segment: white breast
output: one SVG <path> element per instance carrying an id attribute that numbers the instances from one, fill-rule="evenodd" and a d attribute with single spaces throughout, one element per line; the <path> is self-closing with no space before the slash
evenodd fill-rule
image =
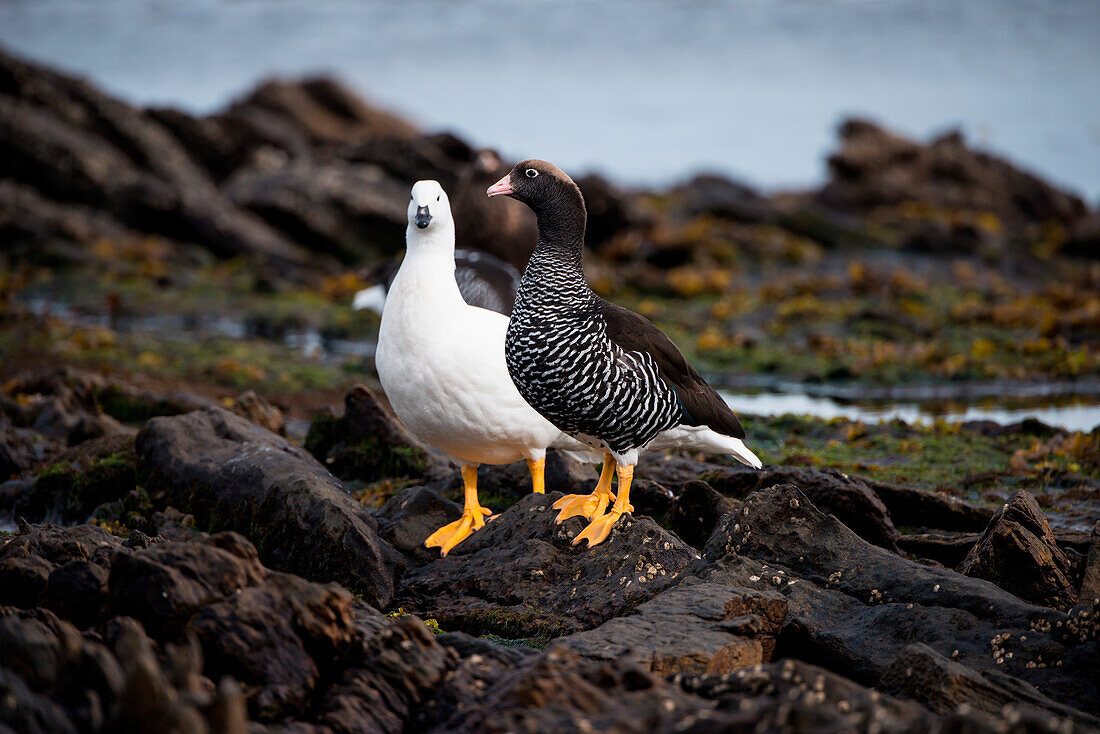
<path id="1" fill-rule="evenodd" d="M 504 358 L 504 342 L 508 319 L 500 314 L 465 304 L 458 290 L 453 273 L 453 256 L 439 258 L 439 253 L 409 251 L 390 289 L 383 314 L 376 360 L 379 377 L 397 416 L 418 438 L 457 459 L 468 462 L 498 464 L 542 456 L 546 447 L 561 437 L 561 433 L 526 403 L 517 391 L 507 371 Z"/>

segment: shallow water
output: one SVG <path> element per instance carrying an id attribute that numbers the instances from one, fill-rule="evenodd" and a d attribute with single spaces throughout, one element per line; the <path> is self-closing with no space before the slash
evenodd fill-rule
<path id="1" fill-rule="evenodd" d="M 769 416 L 786 414 L 809 415 L 828 419 L 839 417 L 874 422 L 899 418 L 908 422 L 940 418 L 953 422 L 989 420 L 1005 424 L 1031 417 L 1072 431 L 1089 431 L 1100 425 L 1100 380 L 1084 380 L 1075 382 L 1013 383 L 947 383 L 923 385 L 884 385 L 804 384 L 780 381 L 752 384 L 753 391 L 739 389 L 719 390 L 736 412 Z M 36 316 L 50 316 L 85 327 L 105 327 L 123 333 L 156 333 L 162 338 L 192 340 L 213 336 L 241 339 L 258 337 L 277 340 L 311 359 L 339 364 L 347 360 L 373 360 L 376 342 L 365 339 L 330 339 L 311 329 L 258 334 L 255 325 L 228 316 L 162 315 L 110 319 L 106 315 L 75 312 L 62 302 L 38 296 L 23 303 Z M 741 381 L 721 375 L 707 375 L 714 385 L 735 385 Z"/>
<path id="2" fill-rule="evenodd" d="M 1067 405 L 1037 405 L 1029 407 L 1012 407 L 989 405 L 988 397 L 977 404 L 964 401 L 888 402 L 853 402 L 801 393 L 734 393 L 722 391 L 723 398 L 737 412 L 767 416 L 787 414 L 809 415 L 827 419 L 842 418 L 872 422 L 900 419 L 909 423 L 941 419 L 951 422 L 988 420 L 1003 424 L 1018 422 L 1026 418 L 1035 418 L 1045 423 L 1072 431 L 1089 431 L 1100 425 L 1100 397 L 1079 398 L 1080 402 Z M 1010 401 L 1016 396 L 1009 394 L 1003 397 Z"/>
<path id="3" fill-rule="evenodd" d="M 925 136 L 957 126 L 983 146 L 995 149 L 1094 200 L 1100 196 L 1100 96 L 1096 92 L 1096 69 L 1100 68 L 1100 3 L 1090 0 L 773 0 L 667 2 L 654 0 L 389 0 L 377 3 L 354 0 L 122 0 L 74 3 L 69 0 L 7 0 L 0 4 L 0 45 L 83 74 L 129 100 L 209 112 L 269 74 L 336 73 L 377 101 L 410 115 L 432 129 L 454 129 L 481 145 L 498 146 L 508 157 L 548 157 L 573 172 L 596 168 L 624 182 L 661 183 L 707 168 L 739 176 L 769 188 L 819 182 L 837 122 L 849 113 L 869 116 L 909 134 Z"/>

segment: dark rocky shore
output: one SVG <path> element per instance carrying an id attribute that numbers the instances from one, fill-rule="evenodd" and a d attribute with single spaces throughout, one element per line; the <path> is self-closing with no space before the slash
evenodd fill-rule
<path id="1" fill-rule="evenodd" d="M 285 382 L 234 355 L 192 373 L 157 373 L 171 340 L 126 351 L 115 331 L 56 331 L 18 299 L 22 289 L 68 271 L 74 301 L 109 273 L 170 297 L 239 266 L 257 300 L 313 288 L 343 300 L 359 284 L 355 271 L 401 250 L 408 182 L 435 177 L 453 194 L 463 243 L 524 264 L 533 226 L 520 207 L 485 200 L 483 190 L 507 169 L 500 157 L 445 134 L 427 135 L 329 81 L 269 82 L 213 117 L 131 107 L 78 80 L 0 54 L 0 238 L 4 246 L 0 421 L 0 733 L 131 732 L 332 734 L 349 732 L 1064 732 L 1100 730 L 1100 432 L 1073 433 L 1034 422 L 943 429 L 951 440 L 1003 440 L 1012 471 L 974 467 L 969 488 L 889 480 L 877 464 L 852 473 L 814 461 L 806 442 L 866 452 L 891 439 L 932 455 L 942 434 L 910 436 L 899 423 L 827 425 L 812 436 L 792 419 L 747 422 L 751 435 L 789 434 L 780 462 L 757 471 L 694 455 L 649 456 L 639 467 L 631 514 L 594 550 L 573 548 L 581 520 L 555 525 L 550 506 L 560 493 L 589 491 L 596 474 L 556 454 L 547 461 L 547 496 L 531 495 L 524 465 L 481 468 L 482 501 L 501 514 L 444 559 L 422 547 L 432 530 L 460 515 L 455 466 L 406 434 L 369 386 L 324 383 L 329 392 L 306 399 L 288 370 Z M 708 324 L 737 313 L 746 294 L 724 290 L 737 262 L 774 275 L 782 263 L 840 271 L 844 277 L 777 276 L 759 288 L 784 302 L 766 313 L 784 328 L 765 333 L 747 312 L 748 331 L 706 330 L 695 347 L 719 360 L 792 333 L 823 352 L 847 355 L 854 347 L 803 327 L 839 314 L 821 305 L 829 290 L 866 299 L 837 316 L 837 329 L 936 336 L 935 299 L 918 278 L 943 270 L 945 252 L 969 257 L 959 278 L 984 290 L 950 311 L 951 325 L 1033 329 L 1046 346 L 1002 352 L 987 330 L 959 356 L 905 343 L 922 370 L 955 379 L 978 367 L 1027 368 L 1006 378 L 1095 375 L 1100 353 L 1089 346 L 1100 328 L 1097 214 L 1079 199 L 949 136 L 922 145 L 854 120 L 843 127 L 829 183 L 818 191 L 767 196 L 725 179 L 703 176 L 666 192 L 625 192 L 595 176 L 579 181 L 589 204 L 592 279 L 606 292 L 659 305 L 698 297 Z M 851 361 L 823 363 L 821 380 L 877 375 L 893 351 L 875 348 Z M 1092 532 L 1049 524 L 1045 511 L 1071 496 Z M 114 281 L 102 300 L 108 320 L 144 306 Z M 1017 304 L 1010 286 L 1042 271 L 1044 281 Z M 863 266 L 864 257 L 900 264 L 892 276 Z M 778 357 L 751 351 L 761 370 L 784 368 Z M 904 314 L 883 306 L 892 292 L 908 300 Z"/>
<path id="2" fill-rule="evenodd" d="M 257 423 L 278 428 L 278 410 L 253 395 L 228 410 L 196 396 L 143 394 L 83 373 L 64 370 L 27 376 L 22 386 L 54 397 L 31 407 L 6 402 L 5 450 L 27 472 L 0 487 L 0 512 L 19 518 L 14 534 L 0 536 L 0 722 L 16 732 L 116 731 L 243 732 L 560 731 L 1087 731 L 1100 725 L 1100 523 L 1091 536 L 1055 536 L 1033 498 L 1022 491 L 996 513 L 939 495 L 828 470 L 773 467 L 761 473 L 679 457 L 652 458 L 638 484 L 636 509 L 593 551 L 572 547 L 581 519 L 555 526 L 550 506 L 560 492 L 583 491 L 596 477 L 561 456 L 550 457 L 547 495 L 528 495 L 522 465 L 482 468 L 482 488 L 504 512 L 443 560 L 421 547 L 428 533 L 461 513 L 446 496 L 456 472 L 445 460 L 411 441 L 364 386 L 349 393 L 344 413 L 319 414 L 303 449 Z M 352 499 L 345 484 L 400 479 L 400 487 L 374 512 Z M 122 406 L 152 416 L 137 431 L 109 415 Z M 900 525 L 920 526 L 923 542 L 897 532 Z"/>

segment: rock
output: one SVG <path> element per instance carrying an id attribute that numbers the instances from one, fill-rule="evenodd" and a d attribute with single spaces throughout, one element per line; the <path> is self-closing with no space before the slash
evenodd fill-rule
<path id="1" fill-rule="evenodd" d="M 252 717 L 263 722 L 301 717 L 321 680 L 340 672 L 350 659 L 362 637 L 352 624 L 350 593 L 333 587 L 325 588 L 294 576 L 273 573 L 260 583 L 202 608 L 189 624 L 201 643 L 207 663 L 244 684 Z"/>
<path id="2" fill-rule="evenodd" d="M 349 163 L 342 161 L 318 161 L 310 159 L 288 160 L 278 167 L 240 169 L 226 181 L 222 189 L 235 205 L 252 212 L 296 241 L 308 243 L 312 249 L 332 255 L 342 262 L 352 264 L 376 253 L 393 254 L 404 248 L 404 231 L 407 219 L 405 203 L 408 198 L 408 183 L 388 176 L 376 166 Z"/>
<path id="3" fill-rule="evenodd" d="M 696 558 L 695 552 L 649 519 L 625 516 L 617 523 L 607 541 L 590 550 L 570 545 L 586 523 L 577 517 L 555 526 L 552 503 L 562 495 L 555 492 L 544 495 L 529 494 L 454 549 L 450 555 L 409 573 L 404 592 L 415 598 L 424 615 L 439 619 L 432 609 L 432 601 L 438 594 L 475 599 L 504 608 L 518 603 L 573 618 L 583 626 L 594 626 L 626 612 L 671 586 Z"/>
<path id="4" fill-rule="evenodd" d="M 407 722 L 413 719 L 448 671 L 455 667 L 458 657 L 453 651 L 438 644 L 424 625 L 414 617 L 401 617 L 370 639 L 364 647 L 361 666 L 347 670 L 341 679 L 331 686 L 319 702 L 319 722 L 340 734 L 365 731 L 398 734 L 407 730 Z"/>
<path id="5" fill-rule="evenodd" d="M 124 615 L 135 619 L 157 637 L 178 638 L 196 613 L 212 603 L 259 583 L 267 575 L 256 557 L 256 549 L 234 532 L 207 537 L 199 542 L 157 544 L 129 553 L 117 553 L 112 560 L 108 582 L 110 611 L 114 615 Z"/>
<path id="6" fill-rule="evenodd" d="M 1056 637 L 1055 631 L 1064 628 L 1066 616 L 1047 608 L 1031 605 L 991 584 L 947 570 L 920 565 L 866 543 L 832 517 L 821 514 L 789 484 L 751 494 L 741 512 L 723 518 L 707 546 L 707 557 L 718 562 L 699 574 L 708 581 L 781 591 L 788 599 L 788 623 L 779 638 L 776 656 L 792 655 L 841 673 L 865 685 L 877 685 L 905 646 L 923 640 L 940 655 L 989 676 L 991 670 L 1032 685 L 1060 705 L 1095 715 L 1098 690 L 1088 683 L 1092 665 Z"/>
<path id="7" fill-rule="evenodd" d="M 900 552 L 897 543 L 900 537 L 883 502 L 863 480 L 832 469 L 823 470 L 797 467 L 767 467 L 761 471 L 745 467 L 728 467 L 707 473 L 704 478 L 721 493 L 732 497 L 743 497 L 756 490 L 782 483 L 795 484 L 821 511 L 832 514 L 866 540 L 894 552 Z"/>
<path id="8" fill-rule="evenodd" d="M 220 256 L 253 255 L 287 274 L 307 263 L 302 250 L 274 230 L 232 205 L 165 127 L 136 109 L 100 93 L 86 82 L 24 62 L 5 54 L 0 55 L 0 159 L 5 161 L 4 175 L 32 188 L 51 201 L 83 203 L 102 211 L 128 228 L 173 239 L 198 242 Z M 311 261 L 310 267 L 324 266 Z"/>
<path id="9" fill-rule="evenodd" d="M 84 628 L 96 623 L 103 617 L 108 598 L 107 587 L 108 571 L 101 566 L 88 561 L 74 560 L 59 566 L 51 572 L 47 580 L 46 601 L 48 607 L 64 618 L 69 620 L 78 627 Z"/>
<path id="10" fill-rule="evenodd" d="M 913 557 L 919 559 L 931 559 L 949 568 L 955 568 L 963 561 L 980 537 L 979 533 L 963 533 L 938 531 L 936 532 L 907 534 L 900 537 L 899 546 Z"/>
<path id="11" fill-rule="evenodd" d="M 462 632 L 449 632 L 437 635 L 436 641 L 440 644 L 453 650 L 463 659 L 476 655 L 491 658 L 507 666 L 515 665 L 539 653 L 536 649 L 520 645 L 504 646 L 479 637 L 474 637 Z"/>
<path id="12" fill-rule="evenodd" d="M 836 208 L 865 212 L 876 207 L 913 203 L 946 209 L 990 212 L 1004 222 L 1011 224 L 1053 222 L 1069 225 L 1081 219 L 1088 210 L 1078 197 L 1060 190 L 992 155 L 971 150 L 960 133 L 947 134 L 925 145 L 905 139 L 867 121 L 855 119 L 844 122 L 840 129 L 841 149 L 828 158 L 831 179 L 818 195 L 821 201 Z"/>
<path id="13" fill-rule="evenodd" d="M 559 650 L 539 656 L 517 670 L 494 681 L 493 685 L 471 686 L 468 691 L 472 696 L 447 719 L 431 728 L 432 732 L 496 732 L 517 731 L 560 732 L 592 730 L 632 732 L 651 731 L 672 731 L 673 723 L 686 721 L 691 714 L 710 707 L 705 703 L 684 693 L 657 676 L 628 661 L 603 664 L 587 661 L 567 651 Z"/>
<path id="14" fill-rule="evenodd" d="M 132 436 L 121 434 L 89 440 L 57 456 L 56 461 L 38 475 L 24 500 L 19 502 L 15 509 L 18 514 L 34 521 L 47 520 L 65 522 L 77 522 L 87 520 L 98 505 L 125 497 L 136 488 L 133 441 Z"/>
<path id="15" fill-rule="evenodd" d="M 395 580 L 403 565 L 398 553 L 376 535 L 374 519 L 307 452 L 225 410 L 207 409 L 180 416 L 153 418 L 137 437 L 138 471 L 146 488 L 163 493 L 170 504 L 192 513 L 201 525 L 245 533 L 255 543 L 264 561 L 275 569 L 299 573 L 308 578 L 337 581 L 358 592 L 375 605 L 386 607 L 392 596 Z"/>
<path id="16" fill-rule="evenodd" d="M 55 703 L 48 697 L 37 694 L 30 690 L 18 676 L 4 667 L 0 667 L 0 726 L 7 732 L 17 732 L 21 734 L 76 734 L 77 730 L 62 707 Z"/>
<path id="17" fill-rule="evenodd" d="M 232 412 L 271 432 L 286 437 L 285 421 L 280 410 L 252 390 L 248 390 L 237 397 L 231 407 Z"/>
<path id="18" fill-rule="evenodd" d="M 68 368 L 53 370 L 32 371 L 20 374 L 5 383 L 3 387 L 4 395 L 15 399 L 4 412 L 9 415 L 14 425 L 30 429 L 43 436 L 69 446 L 74 446 L 89 439 L 133 432 L 101 410 L 95 399 L 96 393 L 106 382 L 94 374 Z"/>
<path id="19" fill-rule="evenodd" d="M 386 478 L 419 477 L 426 473 L 433 463 L 430 455 L 378 401 L 369 388 L 357 384 L 345 397 L 345 411 L 343 416 L 337 416 L 327 409 L 320 411 L 313 420 L 303 446 L 319 461 L 338 477 L 346 480 L 353 479 L 369 483 Z"/>
<path id="20" fill-rule="evenodd" d="M 993 514 L 988 508 L 974 506 L 950 495 L 865 478 L 861 478 L 874 492 L 886 507 L 890 516 L 898 525 L 968 533 L 979 533 L 985 528 Z"/>
<path id="21" fill-rule="evenodd" d="M 833 516 L 826 515 L 816 508 L 798 488 L 788 484 L 755 492 L 746 499 L 741 512 L 725 516 L 706 545 L 705 556 L 714 562 L 733 553 L 796 568 L 801 577 L 842 591 L 866 603 L 913 603 L 946 605 L 967 611 L 979 617 L 1028 626 L 1040 620 L 1053 619 L 1050 612 L 1025 602 L 989 583 L 947 570 L 923 566 L 868 544 Z"/>
<path id="22" fill-rule="evenodd" d="M 692 479 L 682 487 L 674 503 L 669 526 L 680 538 L 693 547 L 702 550 L 721 517 L 740 508 L 740 502 L 719 493 L 705 482 Z"/>
<path id="23" fill-rule="evenodd" d="M 632 482 L 630 495 L 631 503 L 635 507 L 634 514 L 641 516 L 647 516 L 661 523 L 667 520 L 675 501 L 675 496 L 671 490 L 656 482 L 646 479 L 639 479 Z M 580 493 L 587 493 L 592 490 L 585 489 Z"/>
<path id="24" fill-rule="evenodd" d="M 764 592 L 689 578 L 682 583 L 644 603 L 625 616 L 613 618 L 594 629 L 559 638 L 552 643 L 551 649 L 567 648 L 589 658 L 610 661 L 628 654 L 649 670 L 663 676 L 679 673 L 699 674 L 708 672 L 722 674 L 749 667 L 769 660 L 786 613 L 787 601 L 781 594 L 771 591 Z"/>
<path id="25" fill-rule="evenodd" d="M 62 446 L 34 431 L 12 425 L 6 414 L 0 413 L 0 482 L 16 477 L 21 474 L 49 463 L 61 452 Z M 5 506 L 0 498 L 0 509 Z"/>
<path id="26" fill-rule="evenodd" d="M 963 705 L 991 714 L 999 714 L 1007 707 L 1011 709 L 1029 709 L 1033 713 L 1042 715 L 1043 708 L 1090 725 L 1100 724 L 1100 720 L 1090 717 L 1082 717 L 1080 712 L 1053 701 L 1028 684 L 1010 677 L 991 674 L 989 678 L 966 666 L 953 662 L 922 643 L 914 643 L 903 650 L 881 681 L 881 687 L 889 693 L 918 701 L 937 714 L 950 714 Z"/>
<path id="27" fill-rule="evenodd" d="M 1074 582 L 1073 564 L 1059 547 L 1039 506 L 1027 491 L 1020 490 L 1013 498 L 995 513 L 986 530 L 959 567 L 960 572 L 973 577 L 986 579 L 1024 599 L 1065 611 L 1075 604 L 1078 598 Z"/>
<path id="28" fill-rule="evenodd" d="M 705 214 L 748 223 L 763 223 L 776 221 L 779 215 L 774 206 L 758 192 L 752 188 L 717 175 L 704 174 L 696 176 L 686 183 L 674 188 L 670 193 L 680 199 L 684 210 L 690 215 L 695 216 Z"/>
<path id="29" fill-rule="evenodd" d="M 388 112 L 370 105 L 350 90 L 337 82 L 323 78 L 313 78 L 300 81 L 275 79 L 266 81 L 246 96 L 232 105 L 226 113 L 229 117 L 239 116 L 250 110 L 260 110 L 283 121 L 311 145 L 353 144 L 375 138 L 407 139 L 417 135 L 417 130 L 411 123 Z"/>
<path id="30" fill-rule="evenodd" d="M 575 180 L 584 198 L 587 215 L 587 221 L 585 234 L 586 244 L 598 252 L 602 245 L 621 233 L 641 225 L 641 218 L 626 195 L 601 176 L 595 175 L 588 175 Z"/>
<path id="31" fill-rule="evenodd" d="M 1092 530 L 1090 547 L 1088 552 L 1079 593 L 1079 598 L 1083 604 L 1100 600 L 1100 521 L 1097 521 Z"/>
<path id="32" fill-rule="evenodd" d="M 524 460 L 502 465 L 481 465 L 478 470 L 478 484 L 479 494 L 483 499 L 493 497 L 501 498 L 503 505 L 498 506 L 489 501 L 486 506 L 495 511 L 501 511 L 532 491 L 531 474 Z M 598 480 L 599 465 L 581 464 L 562 452 L 550 448 L 547 453 L 544 474 L 546 491 L 558 491 L 564 494 L 586 494 L 592 491 Z M 436 462 L 427 474 L 427 486 L 438 493 L 460 498 L 464 492 L 461 476 L 451 463 L 444 464 Z M 652 509 L 653 493 L 647 493 L 641 502 L 634 502 L 637 514 L 646 514 L 645 510 Z"/>
<path id="33" fill-rule="evenodd" d="M 56 589 L 53 597 L 48 594 L 54 570 L 70 564 L 92 564 L 102 569 L 108 569 L 111 556 L 121 545 L 119 540 L 103 529 L 92 525 L 83 525 L 67 528 L 59 528 L 51 525 L 39 526 L 22 523 L 17 534 L 0 547 L 0 605 L 9 605 L 26 609 L 54 603 L 60 603 L 62 613 L 70 607 L 64 599 L 59 598 L 57 592 L 71 582 L 77 582 L 77 586 L 92 605 L 92 611 L 101 600 L 95 588 L 99 583 L 86 575 L 92 574 L 98 579 L 98 573 L 86 568 L 79 573 L 75 567 L 52 581 Z M 86 609 L 77 609 L 83 614 Z"/>
<path id="34" fill-rule="evenodd" d="M 376 513 L 379 527 L 378 532 L 381 537 L 407 556 L 422 564 L 438 559 L 438 549 L 428 549 L 423 544 L 430 535 L 441 527 L 460 518 L 462 514 L 462 506 L 443 497 L 426 487 L 416 486 L 401 491 L 390 498 Z"/>

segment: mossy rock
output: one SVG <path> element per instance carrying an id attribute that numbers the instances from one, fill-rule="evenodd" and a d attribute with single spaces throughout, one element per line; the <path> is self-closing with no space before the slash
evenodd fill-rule
<path id="1" fill-rule="evenodd" d="M 385 479 L 422 476 L 430 466 L 427 453 L 387 414 L 367 388 L 358 385 L 347 395 L 345 414 L 341 417 L 326 408 L 315 415 L 303 446 L 335 475 L 346 481 L 355 480 L 368 484 Z"/>
<path id="2" fill-rule="evenodd" d="M 136 489 L 134 442 L 132 436 L 110 436 L 89 441 L 64 455 L 38 475 L 29 493 L 26 504 L 18 509 L 20 514 L 33 521 L 54 520 L 66 523 L 79 522 L 88 518 L 99 505 L 124 498 Z"/>

